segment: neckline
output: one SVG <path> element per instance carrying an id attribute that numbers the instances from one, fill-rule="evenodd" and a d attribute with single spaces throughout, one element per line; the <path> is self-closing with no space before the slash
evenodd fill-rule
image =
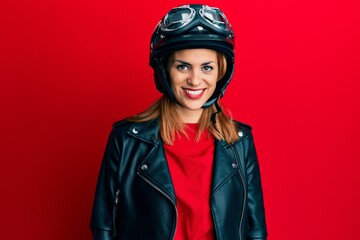
<path id="1" fill-rule="evenodd" d="M 198 129 L 199 125 L 198 123 L 185 123 L 185 127 L 188 128 L 194 129 Z"/>

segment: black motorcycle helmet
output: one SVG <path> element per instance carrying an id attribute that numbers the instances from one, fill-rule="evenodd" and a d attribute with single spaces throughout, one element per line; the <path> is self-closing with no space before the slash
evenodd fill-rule
<path id="1" fill-rule="evenodd" d="M 219 9 L 205 5 L 194 4 L 184 5 L 171 9 L 161 20 L 157 25 L 151 37 L 150 52 L 150 65 L 154 70 L 154 78 L 157 88 L 161 93 L 165 94 L 174 101 L 176 101 L 170 85 L 170 80 L 166 68 L 166 62 L 169 55 L 175 51 L 186 49 L 203 48 L 211 49 L 220 52 L 225 56 L 227 63 L 227 67 L 225 75 L 217 83 L 216 88 L 213 94 L 204 105 L 203 108 L 209 107 L 224 95 L 225 90 L 232 78 L 234 67 L 234 34 L 231 26 L 223 12 Z"/>

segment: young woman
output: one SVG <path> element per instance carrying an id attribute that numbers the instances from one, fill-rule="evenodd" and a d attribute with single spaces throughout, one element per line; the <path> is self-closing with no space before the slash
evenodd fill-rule
<path id="1" fill-rule="evenodd" d="M 189 240 L 245 240 L 252 239 L 265 240 L 267 236 L 259 167 L 250 127 L 234 120 L 221 111 L 218 101 L 222 96 L 232 77 L 234 66 L 234 35 L 230 24 L 220 9 L 202 5 L 192 4 L 174 8 L 159 22 L 151 38 L 150 64 L 153 68 L 156 86 L 163 96 L 146 110 L 135 116 L 114 124 L 108 141 L 100 171 L 94 202 L 91 224 L 93 239 L 160 240 L 164 239 Z"/>

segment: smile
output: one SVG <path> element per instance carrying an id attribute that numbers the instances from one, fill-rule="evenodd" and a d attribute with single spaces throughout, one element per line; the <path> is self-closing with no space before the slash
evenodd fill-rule
<path id="1" fill-rule="evenodd" d="M 191 98 L 192 99 L 196 99 L 200 98 L 203 94 L 205 90 L 206 89 L 200 89 L 196 90 L 190 89 L 184 89 L 184 91 L 187 97 Z"/>

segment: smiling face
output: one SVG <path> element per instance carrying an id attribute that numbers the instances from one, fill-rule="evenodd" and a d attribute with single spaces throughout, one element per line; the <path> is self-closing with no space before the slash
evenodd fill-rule
<path id="1" fill-rule="evenodd" d="M 185 49 L 173 53 L 169 60 L 168 66 L 172 90 L 177 101 L 179 103 L 178 108 L 180 115 L 183 119 L 183 121 L 188 123 L 193 122 L 198 122 L 199 119 L 203 110 L 202 107 L 214 92 L 218 78 L 219 67 L 217 53 L 216 51 L 207 49 Z"/>

